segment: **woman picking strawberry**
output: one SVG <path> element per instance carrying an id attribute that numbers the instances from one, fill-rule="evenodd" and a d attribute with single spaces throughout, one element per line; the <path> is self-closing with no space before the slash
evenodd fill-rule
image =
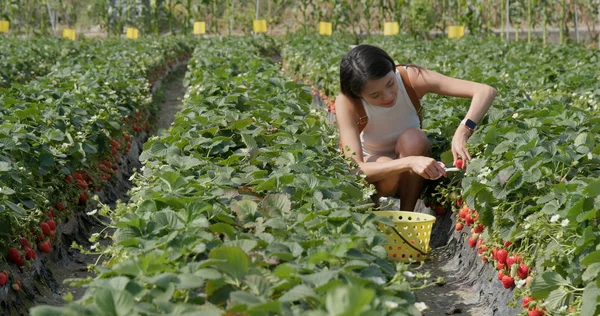
<path id="1" fill-rule="evenodd" d="M 369 45 L 358 45 L 343 57 L 340 66 L 340 76 L 341 92 L 336 98 L 335 104 L 337 120 L 340 132 L 340 143 L 346 156 L 358 164 L 359 172 L 366 174 L 367 181 L 374 184 L 377 190 L 376 200 L 384 196 L 396 196 L 400 198 L 402 210 L 413 211 L 421 191 L 424 179 L 436 179 L 447 175 L 443 166 L 434 159 L 430 158 L 430 145 L 421 127 L 420 99 L 429 92 L 449 96 L 472 98 L 471 103 L 465 118 L 457 128 L 452 139 L 452 151 L 455 162 L 461 157 L 468 162 L 471 158 L 466 148 L 466 143 L 476 126 L 487 112 L 496 94 L 496 90 L 488 85 L 449 77 L 414 65 L 397 67 L 391 57 L 380 48 Z"/>

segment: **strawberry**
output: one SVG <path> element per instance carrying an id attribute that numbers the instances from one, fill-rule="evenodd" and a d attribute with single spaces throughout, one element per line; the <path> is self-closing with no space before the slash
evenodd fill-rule
<path id="1" fill-rule="evenodd" d="M 500 280 L 500 282 L 505 275 L 503 270 L 499 270 L 497 276 L 498 280 Z"/>
<path id="2" fill-rule="evenodd" d="M 502 270 L 507 266 L 503 263 L 499 263 L 498 261 L 497 265 L 497 269 L 500 270 Z"/>
<path id="3" fill-rule="evenodd" d="M 463 228 L 463 224 L 460 222 L 458 222 L 455 227 L 456 232 L 457 231 L 461 231 Z"/>
<path id="4" fill-rule="evenodd" d="M 474 232 L 476 233 L 480 233 L 483 232 L 484 228 L 485 227 L 481 224 L 478 225 L 478 226 L 474 228 Z"/>
<path id="5" fill-rule="evenodd" d="M 51 245 L 50 241 L 46 240 L 46 241 L 39 243 L 38 246 L 40 250 L 46 253 L 49 253 L 51 250 Z"/>
<path id="6" fill-rule="evenodd" d="M 459 169 L 462 169 L 463 167 L 463 160 L 459 158 L 460 159 L 458 159 L 454 162 L 454 166 Z"/>
<path id="7" fill-rule="evenodd" d="M 8 252 L 8 259 L 16 263 L 21 259 L 21 252 L 17 249 L 13 247 L 14 248 L 10 248 Z"/>
<path id="8" fill-rule="evenodd" d="M 83 180 L 82 174 L 78 172 L 77 171 L 74 175 L 75 179 L 78 180 Z"/>
<path id="9" fill-rule="evenodd" d="M 21 283 L 20 281 L 16 281 L 16 283 L 13 283 L 12 288 L 14 290 L 18 292 L 20 292 L 21 288 Z"/>
<path id="10" fill-rule="evenodd" d="M 492 256 L 494 260 L 497 260 L 497 254 L 498 248 L 494 247 L 493 249 L 492 247 Z"/>
<path id="11" fill-rule="evenodd" d="M 512 255 L 507 258 L 506 263 L 509 266 L 511 266 L 516 263 L 516 259 L 514 255 Z"/>
<path id="12" fill-rule="evenodd" d="M 79 202 L 80 204 L 84 204 L 87 203 L 87 197 L 85 193 L 85 192 L 82 191 L 79 198 Z"/>
<path id="13" fill-rule="evenodd" d="M 506 263 L 507 258 L 508 254 L 506 250 L 502 249 L 499 249 L 497 252 L 497 261 L 500 263 Z"/>
<path id="14" fill-rule="evenodd" d="M 126 141 L 130 141 L 131 140 L 131 136 L 129 134 L 125 134 L 124 137 Z"/>
<path id="15" fill-rule="evenodd" d="M 8 278 L 4 273 L 0 273 L 0 286 L 4 286 L 8 280 Z"/>
<path id="16" fill-rule="evenodd" d="M 529 269 L 527 265 L 525 264 L 520 264 L 518 270 L 518 274 L 521 279 L 526 279 L 529 273 Z"/>
<path id="17" fill-rule="evenodd" d="M 529 307 L 529 303 L 534 301 L 534 300 L 531 296 L 527 296 L 523 298 L 523 302 L 522 304 L 523 308 L 527 308 Z"/>
<path id="18" fill-rule="evenodd" d="M 544 314 L 544 312 L 543 311 L 538 309 L 539 308 L 535 308 L 533 309 L 528 311 L 528 316 L 543 316 Z"/>
<path id="19" fill-rule="evenodd" d="M 457 207 L 461 207 L 462 203 L 463 202 L 461 198 L 458 198 L 456 201 Z"/>
<path id="20" fill-rule="evenodd" d="M 118 145 L 118 144 L 115 140 L 111 140 L 110 142 L 110 146 L 113 147 L 117 147 Z"/>
<path id="21" fill-rule="evenodd" d="M 43 233 L 46 235 L 50 234 L 51 229 L 50 228 L 48 224 L 44 222 L 43 222 L 39 224 L 40 228 L 41 228 Z"/>
<path id="22" fill-rule="evenodd" d="M 438 215 L 442 215 L 444 214 L 446 210 L 440 205 L 438 205 L 436 209 L 436 214 Z"/>
<path id="23" fill-rule="evenodd" d="M 485 245 L 481 245 L 481 246 L 478 251 L 479 254 L 483 254 L 486 250 L 487 252 L 487 246 Z"/>
<path id="24" fill-rule="evenodd" d="M 467 226 L 469 226 L 473 224 L 474 224 L 475 220 L 472 217 L 470 213 L 467 213 L 465 216 L 465 222 Z"/>
<path id="25" fill-rule="evenodd" d="M 70 184 L 73 182 L 73 177 L 70 175 L 66 175 L 65 177 L 65 181 Z"/>
<path id="26" fill-rule="evenodd" d="M 508 248 L 511 244 L 512 246 L 512 242 L 508 241 L 504 242 L 504 248 Z"/>
<path id="27" fill-rule="evenodd" d="M 117 153 L 117 149 L 115 148 L 111 148 L 111 150 L 112 154 L 116 155 Z"/>
<path id="28" fill-rule="evenodd" d="M 31 248 L 27 247 L 26 249 L 25 247 L 26 258 L 27 260 L 36 259 L 36 253 Z"/>
<path id="29" fill-rule="evenodd" d="M 20 239 L 20 243 L 23 249 L 24 248 L 31 247 L 31 245 L 29 241 L 29 240 L 24 237 L 21 237 Z"/>
<path id="30" fill-rule="evenodd" d="M 58 210 L 62 210 L 61 211 L 65 209 L 65 208 L 62 202 L 58 202 L 56 203 L 56 207 Z"/>
<path id="31" fill-rule="evenodd" d="M 111 167 L 113 165 L 107 160 L 103 160 L 103 164 L 107 167 Z"/>
<path id="32" fill-rule="evenodd" d="M 51 230 L 55 230 L 56 228 L 56 223 L 55 221 L 51 219 L 52 220 L 49 220 L 46 222 L 50 229 Z"/>
<path id="33" fill-rule="evenodd" d="M 88 183 L 84 180 L 78 180 L 77 183 L 78 187 L 83 190 L 87 190 L 88 188 Z"/>
<path id="34" fill-rule="evenodd" d="M 504 275 L 501 280 L 503 285 L 505 289 L 509 289 L 510 288 L 514 285 L 514 281 L 512 277 L 505 275 Z"/>
<path id="35" fill-rule="evenodd" d="M 482 263 L 488 263 L 488 260 L 486 256 L 485 255 L 481 257 L 482 261 Z"/>
<path id="36" fill-rule="evenodd" d="M 470 239 L 469 237 L 468 244 L 470 248 L 474 248 L 477 242 L 477 239 L 472 237 Z"/>

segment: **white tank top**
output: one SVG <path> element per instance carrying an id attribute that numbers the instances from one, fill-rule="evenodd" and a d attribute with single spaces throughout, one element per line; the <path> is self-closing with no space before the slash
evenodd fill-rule
<path id="1" fill-rule="evenodd" d="M 383 155 L 395 158 L 395 146 L 398 138 L 403 131 L 411 127 L 420 128 L 420 120 L 401 79 L 398 71 L 396 71 L 396 78 L 399 86 L 398 93 L 395 104 L 391 107 L 374 106 L 361 99 L 363 105 L 369 121 L 360 135 L 360 138 L 363 151 L 363 156 L 372 155 Z"/>

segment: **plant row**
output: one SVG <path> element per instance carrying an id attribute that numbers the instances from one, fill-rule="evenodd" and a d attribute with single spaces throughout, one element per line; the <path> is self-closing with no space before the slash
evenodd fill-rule
<path id="1" fill-rule="evenodd" d="M 422 42 L 409 39 L 374 37 L 366 42 L 382 47 L 399 63 L 414 63 L 450 76 L 489 84 L 498 90 L 497 97 L 483 122 L 469 141 L 469 149 L 474 159 L 468 164 L 467 173 L 444 181 L 430 192 L 437 202 L 458 212 L 457 231 L 465 225 L 470 226 L 469 245 L 477 248 L 483 260 L 493 263 L 505 288 L 516 286 L 515 298 L 528 297 L 526 307 L 531 315 L 549 314 L 556 315 L 576 314 L 595 315 L 600 301 L 600 248 L 600 233 L 597 229 L 600 219 L 600 181 L 600 141 L 599 108 L 600 94 L 596 82 L 600 72 L 596 66 L 600 56 L 599 52 L 566 46 L 541 47 L 534 45 L 509 44 L 497 40 L 465 39 Z M 340 43 L 319 39 L 299 39 L 291 42 L 283 57 L 290 72 L 314 82 L 317 90 L 337 91 L 330 86 L 339 82 L 339 69 L 333 69 L 335 63 L 339 66 L 339 57 L 349 50 L 347 46 L 325 55 L 319 53 L 318 47 L 339 47 Z M 449 152 L 451 136 L 468 109 L 471 100 L 432 95 L 424 97 L 424 129 L 432 140 L 435 157 L 451 164 Z"/>
<path id="2" fill-rule="evenodd" d="M 135 136 L 149 132 L 149 118 L 155 110 L 148 81 L 157 69 L 165 68 L 177 58 L 185 59 L 190 50 L 184 40 L 175 38 L 132 42 L 118 41 L 102 41 L 81 43 L 76 54 L 55 63 L 48 74 L 21 85 L 13 85 L 0 91 L 0 216 L 0 267 L 13 272 L 22 271 L 32 264 L 41 252 L 52 252 L 54 242 L 59 240 L 56 226 L 71 217 L 77 209 L 85 209 L 88 199 L 110 182 L 122 163 L 120 155 L 129 151 Z M 0 287 L 7 282 L 0 277 Z M 16 276 L 10 281 L 16 283 Z"/>

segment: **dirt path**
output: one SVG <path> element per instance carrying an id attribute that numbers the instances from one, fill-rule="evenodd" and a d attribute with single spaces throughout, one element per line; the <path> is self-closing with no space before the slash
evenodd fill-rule
<path id="1" fill-rule="evenodd" d="M 42 304 L 60 306 L 66 304 L 62 297 L 70 292 L 74 300 L 80 299 L 86 291 L 84 287 L 77 286 L 71 287 L 69 283 L 64 284 L 65 280 L 82 278 L 95 277 L 95 273 L 88 270 L 88 265 L 102 264 L 103 259 L 96 254 L 83 254 L 78 250 L 63 247 L 57 251 L 53 252 L 52 256 L 45 258 L 34 272 L 41 281 L 28 296 L 36 300 L 24 303 L 29 308 L 33 306 Z M 121 171 L 116 179 L 99 193 L 100 200 L 114 208 L 117 199 L 126 203 L 129 199 L 128 192 L 132 185 L 129 179 L 135 169 L 141 168 L 139 157 L 145 140 L 150 136 L 146 135 L 135 140 L 132 150 L 121 158 L 120 167 Z M 162 80 L 162 97 L 159 104 L 160 108 L 155 124 L 157 130 L 162 128 L 168 129 L 174 119 L 176 113 L 181 110 L 183 106 L 182 102 L 185 92 L 183 81 L 187 65 L 183 64 L 175 71 Z M 107 218 L 99 220 L 85 215 L 79 215 L 68 222 L 58 225 L 62 232 L 62 242 L 66 245 L 76 242 L 89 250 L 91 245 L 89 238 L 92 234 L 101 233 L 100 243 L 105 246 L 111 243 L 112 230 L 103 230 L 108 222 Z M 23 310 L 17 314 L 27 314 Z"/>

